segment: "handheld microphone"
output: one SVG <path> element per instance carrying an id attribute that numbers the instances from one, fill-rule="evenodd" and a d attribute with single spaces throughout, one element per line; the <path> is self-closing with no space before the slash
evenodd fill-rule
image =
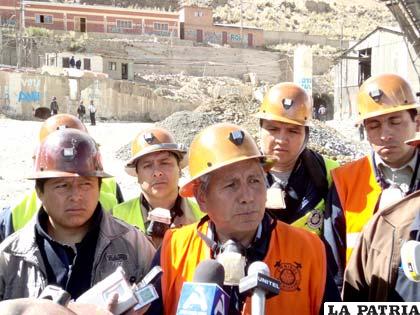
<path id="1" fill-rule="evenodd" d="M 224 280 L 224 269 L 222 265 L 214 260 L 208 259 L 199 263 L 197 267 L 193 278 L 193 282 L 186 282 L 183 284 L 176 315 L 198 314 L 203 315 L 228 315 L 229 309 L 229 302 L 230 298 L 222 288 Z"/>
<path id="2" fill-rule="evenodd" d="M 242 293 L 247 292 L 252 295 L 251 300 L 251 314 L 256 315 L 265 314 L 265 307 L 266 295 L 268 299 L 273 296 L 278 295 L 280 290 L 280 284 L 278 280 L 273 278 L 269 276 L 270 272 L 268 267 L 265 263 L 260 261 L 256 261 L 251 264 L 248 269 L 248 276 L 240 280 L 239 287 L 239 292 Z"/>
<path id="3" fill-rule="evenodd" d="M 420 242 L 413 240 L 409 240 L 402 245 L 401 250 L 401 263 L 405 274 L 408 279 L 415 282 L 420 282 Z"/>

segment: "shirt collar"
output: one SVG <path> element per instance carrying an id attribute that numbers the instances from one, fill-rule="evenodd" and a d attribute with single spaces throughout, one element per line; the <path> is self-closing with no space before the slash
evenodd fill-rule
<path id="1" fill-rule="evenodd" d="M 392 168 L 386 164 L 386 162 L 382 160 L 382 159 L 379 154 L 378 155 L 375 151 L 374 155 L 375 155 L 376 166 L 382 169 L 383 171 L 383 168 L 387 168 L 390 170 L 395 172 L 396 171 L 401 170 L 407 167 L 409 167 L 411 172 L 414 172 L 415 170 L 416 165 L 418 157 L 418 149 L 416 149 L 413 156 L 410 160 L 410 161 L 405 164 L 399 168 Z"/>

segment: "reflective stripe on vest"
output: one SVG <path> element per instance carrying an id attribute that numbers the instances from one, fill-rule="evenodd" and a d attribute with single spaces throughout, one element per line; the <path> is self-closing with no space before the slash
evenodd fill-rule
<path id="1" fill-rule="evenodd" d="M 351 235 L 347 238 L 351 241 L 347 244 L 346 257 L 347 263 L 350 256 L 357 237 L 353 235 L 360 233 L 364 227 L 372 217 L 382 189 L 376 180 L 372 162 L 369 157 L 364 157 L 356 161 L 351 162 L 343 166 L 332 171 L 334 182 L 340 201 L 343 212 L 345 216 L 346 224 L 346 235 Z"/>
<path id="2" fill-rule="evenodd" d="M 12 219 L 14 232 L 18 230 L 25 226 L 27 222 L 29 222 L 33 216 L 38 210 L 42 204 L 38 198 L 35 190 L 33 190 L 24 196 L 23 200 L 18 203 L 12 210 Z M 101 190 L 99 196 L 99 201 L 101 205 L 105 210 L 109 211 L 118 204 L 115 194 L 109 193 L 109 189 L 113 185 L 103 185 L 103 181 L 101 185 Z M 115 179 L 111 178 L 107 179 L 108 180 L 104 182 L 112 183 L 112 181 L 107 181 L 113 179 L 115 184 Z M 104 186 L 106 191 L 102 191 Z"/>
<path id="3" fill-rule="evenodd" d="M 323 232 L 323 228 L 325 205 L 325 200 L 321 199 L 312 211 L 307 212 L 306 214 L 295 221 L 291 225 L 293 226 L 303 228 L 320 236 Z M 339 162 L 335 161 L 323 157 L 325 163 L 326 171 L 326 175 L 328 183 L 328 187 L 332 186 L 331 185 L 332 181 L 331 171 L 339 166 Z"/>
<path id="4" fill-rule="evenodd" d="M 281 283 L 280 294 L 268 300 L 266 306 L 266 315 L 283 313 L 284 314 L 305 314 L 314 315 L 319 313 L 324 294 L 326 274 L 326 258 L 324 245 L 318 237 L 301 229 L 297 229 L 278 221 L 276 227 L 272 232 L 270 245 L 264 261 L 269 267 L 271 276 L 279 279 Z M 182 286 L 184 281 L 192 281 L 196 268 L 200 261 L 210 258 L 210 251 L 207 245 L 197 235 L 197 228 L 203 235 L 207 233 L 208 224 L 205 222 L 199 225 L 198 223 L 171 230 L 166 233 L 162 244 L 160 260 L 163 271 L 162 278 L 162 296 L 165 314 L 175 315 Z M 251 314 L 250 298 L 246 299 L 243 314 Z"/>
<path id="5" fill-rule="evenodd" d="M 113 216 L 119 218 L 127 223 L 137 227 L 142 231 L 145 232 L 145 226 L 140 203 L 140 199 L 141 198 L 137 197 L 117 205 L 113 208 L 112 212 Z M 193 198 L 185 198 L 188 209 L 182 209 L 191 211 L 196 220 L 201 219 L 204 215 L 200 210 L 198 205 Z"/>

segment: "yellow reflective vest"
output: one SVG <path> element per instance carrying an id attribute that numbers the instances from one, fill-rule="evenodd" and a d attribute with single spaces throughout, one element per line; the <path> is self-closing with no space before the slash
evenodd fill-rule
<path id="1" fill-rule="evenodd" d="M 112 209 L 112 214 L 116 217 L 134 226 L 138 227 L 141 231 L 145 232 L 145 218 L 143 218 L 140 200 L 141 197 L 137 197 L 117 205 Z M 198 205 L 194 198 L 182 198 L 181 207 L 183 211 L 184 215 L 181 220 L 183 226 L 189 224 L 196 222 L 204 216 L 204 215 L 200 210 Z"/>
<path id="2" fill-rule="evenodd" d="M 15 232 L 25 226 L 28 221 L 30 221 L 33 216 L 38 210 L 41 206 L 41 202 L 38 198 L 35 189 L 24 196 L 24 198 L 17 204 L 11 209 L 13 228 Z M 104 210 L 111 210 L 114 206 L 118 204 L 116 196 L 116 191 L 117 191 L 115 178 L 111 177 L 112 178 L 103 178 L 102 180 L 99 201 Z"/>
<path id="3" fill-rule="evenodd" d="M 318 235 L 322 234 L 324 215 L 325 205 L 325 201 L 323 198 L 315 207 L 313 210 L 308 212 L 290 225 L 297 227 L 303 228 Z M 324 157 L 325 166 L 328 184 L 328 187 L 331 187 L 332 182 L 332 178 L 331 171 L 336 168 L 340 166 L 338 162 Z"/>

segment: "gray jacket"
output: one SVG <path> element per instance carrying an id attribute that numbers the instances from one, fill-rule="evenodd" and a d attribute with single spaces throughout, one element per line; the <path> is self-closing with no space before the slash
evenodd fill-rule
<path id="1" fill-rule="evenodd" d="M 117 266 L 122 266 L 129 280 L 139 282 L 149 270 L 155 251 L 153 246 L 143 233 L 131 226 L 113 217 L 103 210 L 103 215 L 100 225 L 100 230 L 92 270 L 93 274 L 91 282 L 92 286 L 114 272 Z M 48 284 L 46 269 L 40 252 L 35 240 L 35 218 L 22 229 L 5 239 L 0 245 L 0 300 L 27 297 L 38 297 L 40 293 Z"/>

